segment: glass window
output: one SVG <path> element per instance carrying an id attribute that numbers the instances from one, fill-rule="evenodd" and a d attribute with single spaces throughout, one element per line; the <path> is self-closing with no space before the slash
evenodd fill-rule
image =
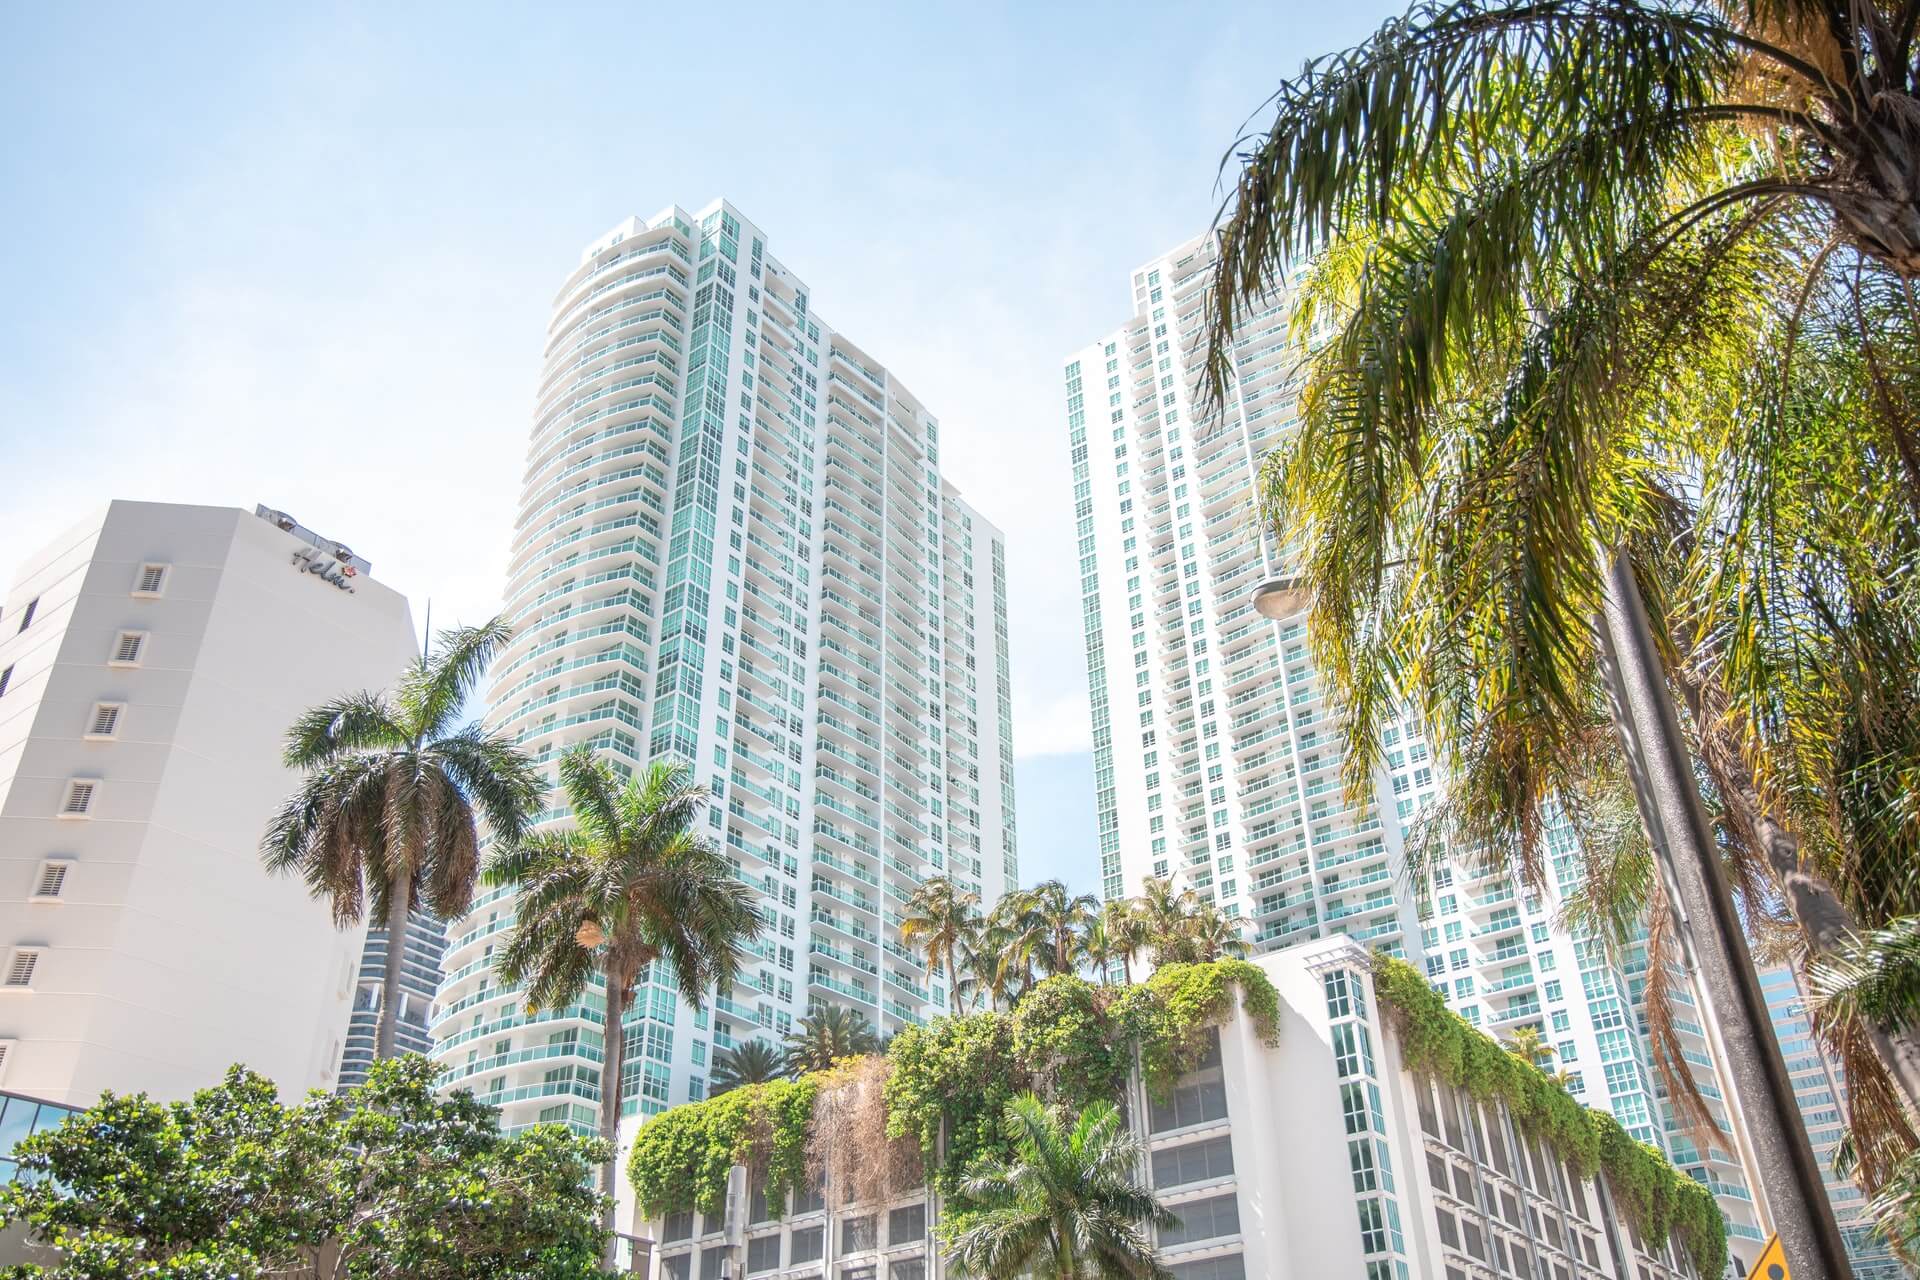
<path id="1" fill-rule="evenodd" d="M 1173 1226 L 1160 1230 L 1159 1241 L 1163 1247 L 1236 1234 L 1240 1231 L 1237 1196 L 1230 1194 L 1170 1207 L 1179 1219 Z"/>

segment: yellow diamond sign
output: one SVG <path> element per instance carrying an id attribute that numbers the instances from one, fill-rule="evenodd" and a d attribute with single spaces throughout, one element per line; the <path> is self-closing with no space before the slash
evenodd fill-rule
<path id="1" fill-rule="evenodd" d="M 1765 1249 L 1748 1274 L 1747 1280 L 1791 1280 L 1785 1254 L 1779 1238 L 1776 1234 L 1768 1243 Z"/>

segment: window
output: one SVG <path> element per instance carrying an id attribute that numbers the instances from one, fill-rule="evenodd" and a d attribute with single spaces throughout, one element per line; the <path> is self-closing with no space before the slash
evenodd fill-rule
<path id="1" fill-rule="evenodd" d="M 125 631 L 118 634 L 109 662 L 111 666 L 136 666 L 140 663 L 147 632 Z"/>
<path id="2" fill-rule="evenodd" d="M 781 1238 L 779 1233 L 750 1239 L 747 1246 L 746 1269 L 749 1275 L 779 1269 Z"/>
<path id="3" fill-rule="evenodd" d="M 1237 1195 L 1229 1194 L 1170 1207 L 1179 1219 L 1175 1225 L 1161 1230 L 1158 1241 L 1163 1247 L 1237 1234 L 1240 1229 Z"/>
<path id="4" fill-rule="evenodd" d="M 789 1265 L 795 1265 L 806 1262 L 819 1260 L 823 1255 L 824 1231 L 823 1227 L 814 1227 L 803 1230 L 797 1230 L 792 1233 Z"/>
<path id="5" fill-rule="evenodd" d="M 926 1265 L 924 1259 L 908 1259 L 891 1262 L 888 1273 L 888 1280 L 926 1280 Z"/>
<path id="6" fill-rule="evenodd" d="M 10 665 L 5 668 L 0 670 L 0 696 L 4 696 L 13 674 L 14 669 L 14 665 Z"/>
<path id="7" fill-rule="evenodd" d="M 38 948 L 16 948 L 11 952 L 4 987 L 16 989 L 30 989 L 41 953 Z"/>
<path id="8" fill-rule="evenodd" d="M 871 1250 L 876 1247 L 875 1220 L 871 1215 L 843 1220 L 842 1225 L 842 1239 L 841 1252 L 848 1253 Z"/>
<path id="9" fill-rule="evenodd" d="M 664 1221 L 662 1236 L 664 1242 L 671 1243 L 691 1238 L 693 1231 L 693 1215 L 689 1210 L 668 1214 Z"/>
<path id="10" fill-rule="evenodd" d="M 91 812 L 98 786 L 97 780 L 70 780 L 58 815 L 62 817 L 85 817 Z"/>
<path id="11" fill-rule="evenodd" d="M 1152 1155 L 1152 1175 L 1154 1187 L 1169 1188 L 1231 1175 L 1235 1172 L 1230 1138 L 1220 1137 L 1203 1142 L 1155 1151 Z"/>
<path id="12" fill-rule="evenodd" d="M 61 897 L 65 881 L 71 862 L 66 859 L 47 859 L 41 863 L 32 897 L 36 900 L 53 900 Z"/>
<path id="13" fill-rule="evenodd" d="M 21 621 L 17 629 L 17 633 L 24 632 L 32 622 L 37 608 L 38 598 L 36 597 L 28 602 L 23 611 Z"/>
<path id="14" fill-rule="evenodd" d="M 917 1204 L 894 1209 L 889 1213 L 887 1242 L 890 1247 L 925 1239 L 925 1205 Z"/>
<path id="15" fill-rule="evenodd" d="M 168 575 L 168 565 L 156 563 L 146 563 L 140 568 L 132 594 L 139 597 L 155 598 L 161 595 Z"/>
<path id="16" fill-rule="evenodd" d="M 95 703 L 85 736 L 90 739 L 111 739 L 117 736 L 117 729 L 124 704 L 116 703 Z"/>
<path id="17" fill-rule="evenodd" d="M 1245 1280 L 1246 1274 L 1242 1255 L 1236 1253 L 1224 1256 L 1174 1264 L 1169 1268 L 1175 1280 Z"/>

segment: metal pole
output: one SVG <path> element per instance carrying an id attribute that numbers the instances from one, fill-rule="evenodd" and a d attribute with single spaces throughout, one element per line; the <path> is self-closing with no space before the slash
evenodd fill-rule
<path id="1" fill-rule="evenodd" d="M 1851 1280 L 1846 1251 L 1794 1098 L 1724 871 L 1704 813 L 1689 753 L 1680 731 L 1662 660 L 1626 553 L 1615 550 L 1604 562 L 1605 605 L 1600 633 L 1602 666 L 1637 802 L 1667 888 L 1682 949 L 1704 999 L 1701 1010 L 1711 1045 L 1732 1083 L 1735 1129 L 1744 1128 L 1745 1148 L 1761 1184 L 1752 1188 L 1755 1202 L 1780 1238 L 1794 1280 Z"/>

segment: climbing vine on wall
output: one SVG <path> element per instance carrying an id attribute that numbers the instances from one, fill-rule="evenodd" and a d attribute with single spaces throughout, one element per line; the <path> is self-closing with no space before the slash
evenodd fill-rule
<path id="1" fill-rule="evenodd" d="M 1118 1096 L 1137 1049 L 1149 1089 L 1161 1095 L 1206 1047 L 1205 1030 L 1232 1016 L 1236 990 L 1262 1038 L 1272 1044 L 1277 1033 L 1278 995 L 1261 969 L 1243 961 L 1225 960 L 1206 964 L 1165 966 L 1140 985 L 1114 988 L 1063 975 L 1039 983 L 1010 1014 L 986 1011 L 941 1018 L 926 1027 L 907 1028 L 891 1041 L 883 1081 L 887 1136 L 916 1142 L 926 1172 L 938 1189 L 950 1195 L 968 1166 L 984 1154 L 1006 1154 L 1000 1122 L 1007 1100 L 1028 1089 L 1073 1109 Z M 629 1164 L 629 1178 L 644 1212 L 719 1211 L 731 1165 L 742 1162 L 764 1173 L 770 1201 L 804 1185 L 809 1135 L 822 1076 L 741 1088 L 667 1111 L 640 1128 Z"/>
<path id="2" fill-rule="evenodd" d="M 1547 1144 L 1584 1178 L 1602 1172 L 1618 1204 L 1649 1241 L 1673 1235 L 1705 1276 L 1723 1274 L 1727 1251 L 1726 1224 L 1709 1188 L 1675 1169 L 1657 1149 L 1634 1140 L 1610 1114 L 1581 1106 L 1558 1082 L 1454 1013 L 1418 970 L 1404 961 L 1378 954 L 1373 963 L 1375 995 L 1392 1015 L 1407 1065 L 1467 1091 L 1478 1100 L 1503 1102 L 1523 1130 Z"/>

